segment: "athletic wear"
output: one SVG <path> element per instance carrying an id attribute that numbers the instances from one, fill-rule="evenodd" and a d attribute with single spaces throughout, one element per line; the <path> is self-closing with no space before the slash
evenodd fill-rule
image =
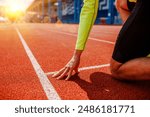
<path id="1" fill-rule="evenodd" d="M 85 46 L 87 40 L 92 27 L 95 21 L 97 15 L 99 0 L 84 0 L 84 4 L 81 11 L 80 17 L 80 21 L 78 33 L 78 36 L 75 49 L 80 50 L 84 50 Z M 127 0 L 128 2 L 128 6 L 130 10 L 132 10 L 135 4 L 136 0 Z"/>
<path id="2" fill-rule="evenodd" d="M 135 5 L 137 0 L 127 0 L 127 5 L 129 10 L 132 11 Z"/>
<path id="3" fill-rule="evenodd" d="M 129 17 L 123 26 L 118 36 L 118 37 L 114 50 L 112 57 L 115 60 L 121 63 L 124 63 L 132 59 L 136 58 L 143 57 L 147 56 L 150 52 L 150 12 L 149 14 L 150 8 L 149 3 L 150 5 L 150 0 L 137 0 L 137 2 L 134 9 Z"/>
<path id="4" fill-rule="evenodd" d="M 99 0 L 84 0 L 84 4 L 81 11 L 80 18 L 80 23 L 78 32 L 78 36 L 76 45 L 76 49 L 79 50 L 84 50 L 86 42 L 92 27 L 95 21 L 97 15 L 98 7 Z"/>
<path id="5" fill-rule="evenodd" d="M 137 0 L 127 0 L 130 2 L 137 2 Z"/>

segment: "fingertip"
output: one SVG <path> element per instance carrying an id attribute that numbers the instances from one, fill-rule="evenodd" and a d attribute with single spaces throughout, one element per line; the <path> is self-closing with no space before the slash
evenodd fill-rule
<path id="1" fill-rule="evenodd" d="M 65 79 L 67 82 L 70 78 L 70 76 Z"/>
<path id="2" fill-rule="evenodd" d="M 57 75 L 57 73 L 54 73 L 52 76 L 52 78 L 55 78 Z"/>
<path id="3" fill-rule="evenodd" d="M 63 79 L 64 76 L 60 76 L 56 78 L 58 80 Z"/>

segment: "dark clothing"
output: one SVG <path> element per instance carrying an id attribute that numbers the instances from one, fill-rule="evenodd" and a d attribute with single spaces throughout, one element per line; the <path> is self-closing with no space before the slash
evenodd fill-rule
<path id="1" fill-rule="evenodd" d="M 132 59 L 133 59 L 141 57 L 146 57 L 149 53 L 150 55 L 150 11 L 150 0 L 138 0 L 131 14 L 127 20 L 124 24 L 118 36 L 117 40 L 112 57 L 115 60 L 121 63 L 124 63 Z"/>

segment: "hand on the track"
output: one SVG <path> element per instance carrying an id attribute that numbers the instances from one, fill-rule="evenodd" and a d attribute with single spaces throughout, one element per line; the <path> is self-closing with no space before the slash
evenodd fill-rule
<path id="1" fill-rule="evenodd" d="M 68 77 L 64 80 L 69 80 L 69 79 L 72 75 L 74 70 L 76 74 L 77 72 L 78 74 L 78 69 L 80 62 L 80 56 L 82 51 L 80 52 L 76 52 L 76 53 L 72 58 L 65 66 L 66 67 L 64 67 L 60 70 L 58 72 L 54 73 L 52 77 L 59 79 L 61 79 L 65 77 L 66 76 Z"/>

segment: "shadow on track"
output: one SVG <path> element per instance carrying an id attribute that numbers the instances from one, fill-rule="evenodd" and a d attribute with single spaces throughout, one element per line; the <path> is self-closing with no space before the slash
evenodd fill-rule
<path id="1" fill-rule="evenodd" d="M 76 83 L 86 92 L 89 99 L 92 100 L 149 100 L 150 98 L 150 81 L 122 81 L 116 80 L 111 77 L 111 75 L 105 73 L 99 72 L 95 72 L 90 75 L 90 82 L 88 82 L 80 78 L 78 74 L 76 74 L 70 79 Z"/>

